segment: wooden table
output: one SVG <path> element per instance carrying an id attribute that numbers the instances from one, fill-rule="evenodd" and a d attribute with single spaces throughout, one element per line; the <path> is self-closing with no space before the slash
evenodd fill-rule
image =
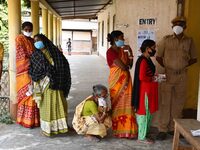
<path id="1" fill-rule="evenodd" d="M 174 119 L 175 125 L 175 131 L 173 141 L 173 146 L 172 150 L 178 150 L 179 148 L 179 138 L 180 134 L 185 138 L 187 142 L 191 144 L 192 148 L 192 150 L 200 150 L 200 137 L 196 137 L 192 136 L 190 129 L 191 130 L 195 130 L 200 129 L 200 122 L 194 119 Z"/>

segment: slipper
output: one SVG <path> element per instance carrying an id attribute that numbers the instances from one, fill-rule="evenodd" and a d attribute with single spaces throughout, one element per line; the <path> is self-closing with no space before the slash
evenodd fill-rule
<path id="1" fill-rule="evenodd" d="M 150 139 L 146 139 L 144 140 L 137 140 L 138 143 L 149 144 L 154 144 L 154 141 Z"/>

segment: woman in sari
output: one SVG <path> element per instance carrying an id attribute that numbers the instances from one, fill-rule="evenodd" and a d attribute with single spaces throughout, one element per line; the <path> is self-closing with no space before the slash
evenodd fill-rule
<path id="1" fill-rule="evenodd" d="M 35 35 L 34 40 L 35 41 L 34 45 L 36 49 L 32 55 L 30 61 L 30 68 L 29 72 L 31 77 L 34 82 L 34 98 L 39 106 L 40 112 L 40 122 L 43 135 L 49 136 L 60 133 L 64 133 L 68 131 L 67 120 L 67 104 L 66 97 L 68 96 L 71 85 L 71 78 L 69 64 L 67 60 L 64 56 L 52 42 L 48 38 L 41 34 L 37 34 L 39 35 Z"/>
<path id="2" fill-rule="evenodd" d="M 139 57 L 136 63 L 134 80 L 133 99 L 133 103 L 134 107 L 137 111 L 136 110 L 137 115 L 136 115 L 138 126 L 138 142 L 142 143 L 151 144 L 155 141 L 151 140 L 153 139 L 147 138 L 151 123 L 153 113 L 158 110 L 158 85 L 156 81 L 155 83 L 155 67 L 153 63 L 150 58 L 150 57 L 154 56 L 156 52 L 155 47 L 156 49 L 156 45 L 154 41 L 148 39 L 143 42 L 141 46 L 142 55 Z"/>
<path id="3" fill-rule="evenodd" d="M 97 138 L 100 137 L 102 138 L 107 135 L 107 129 L 111 127 L 111 120 L 108 114 L 104 113 L 102 116 L 98 108 L 98 101 L 104 99 L 104 100 L 107 98 L 108 94 L 107 88 L 105 86 L 101 85 L 97 85 L 93 86 L 93 95 L 90 96 L 81 102 L 76 108 L 76 109 L 72 123 L 73 126 L 77 133 L 80 134 L 85 135 L 86 138 L 91 141 L 95 141 L 97 142 L 101 139 Z"/>
<path id="4" fill-rule="evenodd" d="M 33 26 L 31 22 L 24 22 L 22 25 L 23 34 L 18 35 L 16 38 L 16 71 L 17 71 L 16 75 L 17 103 L 18 101 L 17 116 L 17 123 L 25 127 L 30 128 L 36 127 L 39 126 L 39 110 L 37 107 L 37 105 L 33 99 L 33 98 L 32 94 L 28 92 L 31 86 L 32 86 L 32 82 L 28 72 L 30 64 L 29 61 L 31 55 L 34 49 L 33 40 L 31 37 Z"/>
<path id="5" fill-rule="evenodd" d="M 135 116 L 134 111 L 134 109 L 131 104 L 132 88 L 132 82 L 129 70 L 132 67 L 133 57 L 131 48 L 127 45 L 124 45 L 124 37 L 122 32 L 120 31 L 114 31 L 110 34 L 108 34 L 108 41 L 110 42 L 111 46 L 107 51 L 107 62 L 110 68 L 109 83 L 111 101 L 112 109 L 112 126 L 113 134 L 115 137 L 124 138 L 133 138 L 137 137 L 137 125 Z"/>

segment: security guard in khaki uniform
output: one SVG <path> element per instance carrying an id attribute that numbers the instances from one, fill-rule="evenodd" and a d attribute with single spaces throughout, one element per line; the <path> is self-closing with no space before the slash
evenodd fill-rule
<path id="1" fill-rule="evenodd" d="M 186 93 L 187 71 L 187 67 L 197 62 L 197 57 L 194 44 L 192 38 L 186 36 L 183 32 L 186 27 L 186 21 L 184 17 L 176 17 L 171 21 L 173 25 L 172 27 L 174 34 L 166 36 L 162 39 L 158 45 L 157 50 L 158 48 L 156 59 L 161 66 L 165 68 L 166 78 L 166 82 L 161 83 L 160 88 L 161 86 L 161 98 L 159 112 L 160 110 L 159 127 L 159 133 L 157 136 L 157 140 L 162 140 L 166 139 L 167 133 L 172 134 L 174 130 L 174 126 L 173 119 L 176 118 L 180 118 L 182 113 L 183 108 L 186 100 Z"/>

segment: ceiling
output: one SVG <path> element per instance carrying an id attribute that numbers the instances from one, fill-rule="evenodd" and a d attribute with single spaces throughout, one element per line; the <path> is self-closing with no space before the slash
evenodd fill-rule
<path id="1" fill-rule="evenodd" d="M 49 5 L 63 18 L 61 19 L 93 19 L 97 18 L 97 13 L 99 12 L 107 6 L 107 5 L 112 3 L 112 0 L 46 0 Z"/>

